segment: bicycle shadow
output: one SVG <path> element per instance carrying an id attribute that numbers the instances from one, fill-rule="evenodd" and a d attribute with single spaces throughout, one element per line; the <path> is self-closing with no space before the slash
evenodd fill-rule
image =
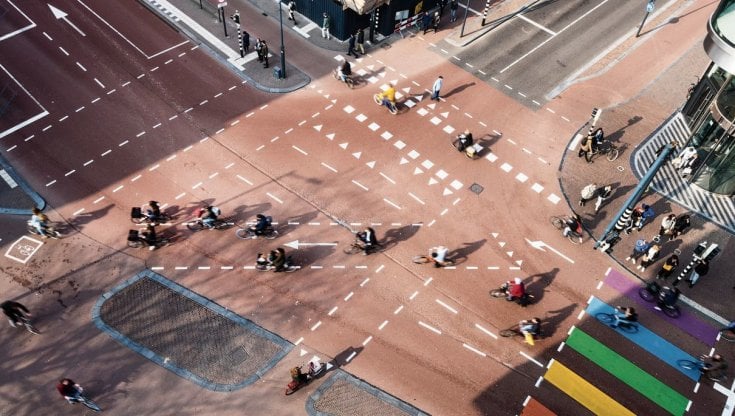
<path id="1" fill-rule="evenodd" d="M 387 230 L 383 238 L 380 242 L 385 248 L 392 247 L 396 245 L 400 242 L 404 242 L 411 238 L 417 233 L 421 226 L 409 224 L 411 225 L 406 225 L 399 228 L 394 228 Z"/>
<path id="2" fill-rule="evenodd" d="M 530 283 L 526 284 L 526 292 L 536 297 L 534 303 L 539 303 L 543 298 L 546 287 L 550 286 L 553 281 L 556 277 L 560 270 L 559 268 L 553 268 L 550 272 L 540 273 L 528 276 L 525 280 L 533 279 Z"/>
<path id="3" fill-rule="evenodd" d="M 544 318 L 541 321 L 541 330 L 538 338 L 541 339 L 551 337 L 556 331 L 556 330 L 561 328 L 565 320 L 573 314 L 578 305 L 579 304 L 574 303 L 557 310 L 548 311 L 544 314 Z"/>
<path id="4" fill-rule="evenodd" d="M 469 255 L 480 249 L 487 241 L 486 239 L 482 239 L 474 242 L 468 243 L 463 243 L 464 247 L 452 250 L 446 256 L 447 260 L 454 261 L 455 265 L 460 264 L 466 261 Z"/>

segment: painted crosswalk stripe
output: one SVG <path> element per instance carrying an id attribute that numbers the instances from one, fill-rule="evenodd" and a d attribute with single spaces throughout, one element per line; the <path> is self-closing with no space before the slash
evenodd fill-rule
<path id="1" fill-rule="evenodd" d="M 556 360 L 552 360 L 546 373 L 543 378 L 548 381 L 596 415 L 601 416 L 634 416 L 635 414 L 587 381 Z"/>

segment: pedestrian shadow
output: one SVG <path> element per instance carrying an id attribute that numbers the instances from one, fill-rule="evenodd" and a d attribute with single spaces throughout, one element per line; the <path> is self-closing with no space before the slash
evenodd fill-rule
<path id="1" fill-rule="evenodd" d="M 535 297 L 535 303 L 539 303 L 543 298 L 546 287 L 550 286 L 560 270 L 559 268 L 554 268 L 548 272 L 531 275 L 524 279 L 531 282 L 526 284 L 526 291 Z"/>
<path id="2" fill-rule="evenodd" d="M 643 117 L 637 115 L 627 120 L 627 125 L 622 127 L 606 136 L 606 140 L 608 140 L 615 143 L 619 143 L 621 139 L 624 135 L 627 128 L 643 120 Z M 620 151 L 621 149 L 621 155 L 623 149 L 621 145 Z"/>
<path id="3" fill-rule="evenodd" d="M 386 231 L 384 237 L 381 241 L 381 244 L 386 245 L 394 245 L 400 242 L 406 241 L 414 236 L 420 228 L 420 226 L 410 224 L 397 228 L 393 228 Z"/>
<path id="4" fill-rule="evenodd" d="M 68 220 L 68 222 L 56 226 L 56 230 L 60 232 L 61 234 L 66 235 L 73 229 L 80 232 L 83 226 L 97 219 L 99 219 L 105 216 L 110 212 L 114 205 L 111 204 L 94 211 L 90 211 L 81 213 Z"/>
<path id="5" fill-rule="evenodd" d="M 335 246 L 308 246 L 308 247 L 296 249 L 285 254 L 291 257 L 294 265 L 298 266 L 302 269 L 313 264 L 318 260 L 329 257 L 336 252 Z"/>
<path id="6" fill-rule="evenodd" d="M 487 239 L 482 239 L 477 241 L 469 243 L 464 243 L 462 248 L 455 249 L 447 253 L 446 259 L 451 260 L 456 264 L 462 263 L 467 260 L 468 256 L 472 253 L 478 250 L 486 243 Z"/>
<path id="7" fill-rule="evenodd" d="M 456 87 L 448 92 L 447 94 L 443 95 L 444 100 L 445 99 L 451 96 L 459 93 L 472 86 L 476 85 L 477 84 L 473 81 Z"/>

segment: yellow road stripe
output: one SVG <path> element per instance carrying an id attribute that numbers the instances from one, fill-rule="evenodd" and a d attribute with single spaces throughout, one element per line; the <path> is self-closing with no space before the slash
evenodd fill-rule
<path id="1" fill-rule="evenodd" d="M 635 414 L 617 402 L 584 379 L 557 361 L 553 361 L 545 375 L 544 378 L 585 407 L 597 415 L 606 416 L 635 416 Z"/>

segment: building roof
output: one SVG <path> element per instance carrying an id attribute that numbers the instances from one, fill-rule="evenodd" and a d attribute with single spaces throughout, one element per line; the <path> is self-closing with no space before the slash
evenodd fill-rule
<path id="1" fill-rule="evenodd" d="M 369 13 L 374 9 L 384 4 L 389 4 L 390 0 L 342 0 L 343 9 L 351 9 L 360 15 L 363 15 Z"/>

